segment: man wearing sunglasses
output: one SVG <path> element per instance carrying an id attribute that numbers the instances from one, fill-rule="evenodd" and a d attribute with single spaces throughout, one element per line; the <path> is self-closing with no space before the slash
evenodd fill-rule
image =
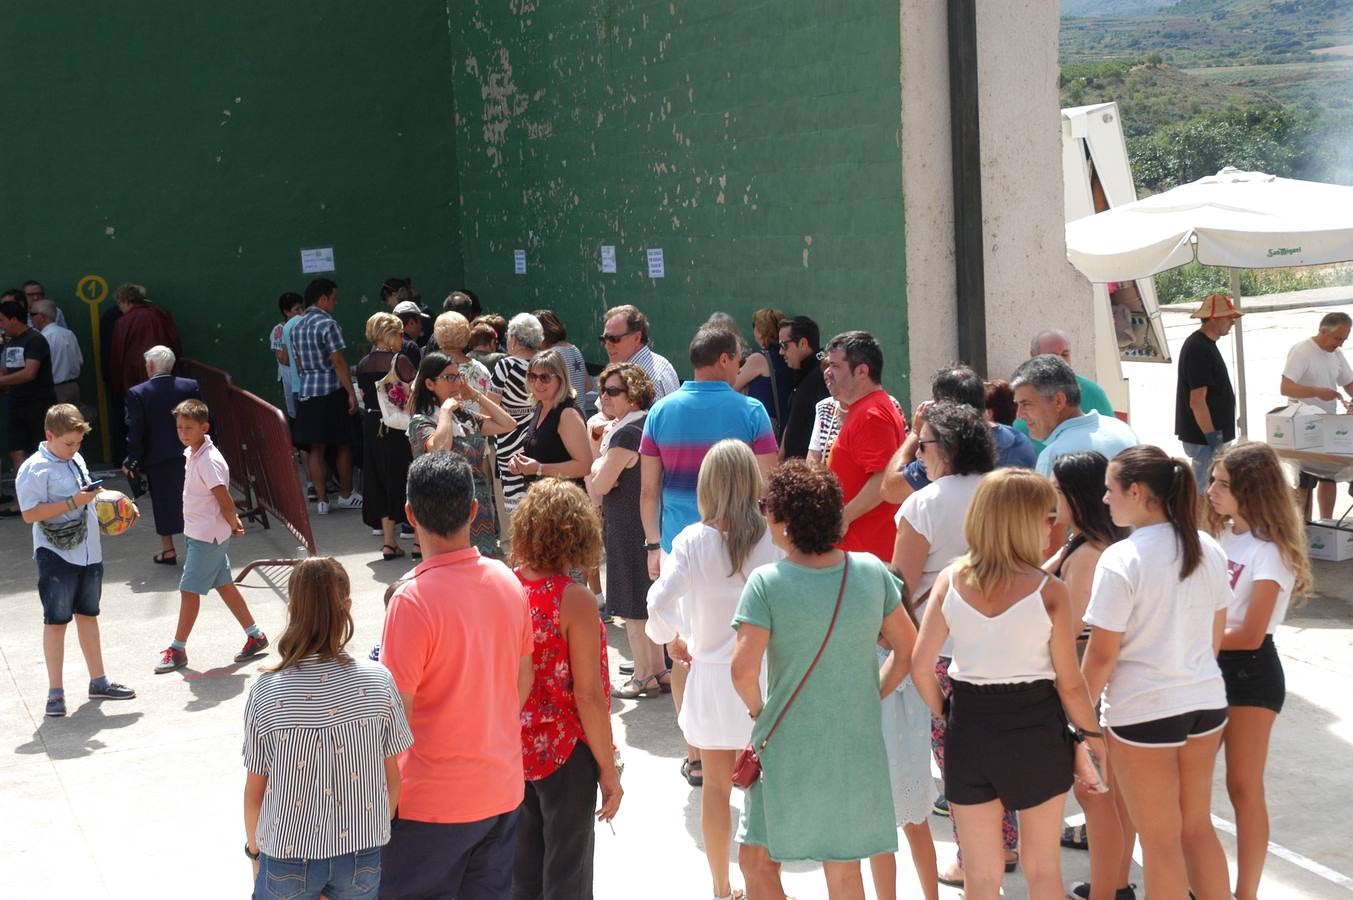
<path id="1" fill-rule="evenodd" d="M 820 334 L 818 323 L 806 316 L 797 316 L 782 321 L 779 331 L 779 351 L 790 368 L 796 372 L 796 384 L 791 395 L 790 405 L 780 449 L 780 459 L 806 458 L 813 429 L 816 404 L 829 396 L 822 369 L 819 364 Z"/>
<path id="2" fill-rule="evenodd" d="M 623 305 L 607 310 L 600 339 L 611 363 L 630 362 L 640 367 L 649 377 L 655 387 L 655 401 L 677 390 L 681 383 L 672 364 L 664 357 L 652 351 L 649 340 L 649 324 L 645 315 L 633 305 Z"/>

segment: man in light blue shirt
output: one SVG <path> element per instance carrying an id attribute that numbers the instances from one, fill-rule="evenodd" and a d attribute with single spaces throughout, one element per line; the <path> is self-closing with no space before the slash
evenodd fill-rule
<path id="1" fill-rule="evenodd" d="M 1045 329 L 1035 334 L 1030 343 L 1030 358 L 1045 354 L 1057 355 L 1064 360 L 1068 365 L 1072 365 L 1071 350 L 1069 339 L 1065 332 L 1059 329 Z M 1114 408 L 1103 388 L 1095 382 L 1077 372 L 1075 377 L 1081 391 L 1081 409 L 1086 412 L 1093 410 L 1105 417 L 1112 417 L 1116 414 Z M 1017 418 L 1013 424 L 1013 428 L 1031 439 L 1036 452 L 1042 452 L 1043 442 L 1030 435 L 1027 422 L 1021 418 Z"/>
<path id="2" fill-rule="evenodd" d="M 1011 383 L 1020 418 L 1027 423 L 1030 436 L 1044 442 L 1035 466 L 1038 473 L 1049 476 L 1055 459 L 1069 453 L 1087 450 L 1098 451 L 1110 460 L 1122 450 L 1140 443 L 1135 433 L 1128 425 L 1111 416 L 1103 416 L 1097 411 L 1081 412 L 1081 389 L 1074 372 L 1064 360 L 1052 354 L 1043 354 L 1027 361 L 1015 371 Z"/>

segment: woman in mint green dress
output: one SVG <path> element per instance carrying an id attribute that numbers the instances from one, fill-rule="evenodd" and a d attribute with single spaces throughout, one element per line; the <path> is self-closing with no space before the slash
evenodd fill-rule
<path id="1" fill-rule="evenodd" d="M 901 603 L 900 583 L 875 556 L 865 553 L 844 554 L 833 546 L 843 532 L 841 490 L 835 476 L 823 466 L 792 460 L 775 471 L 768 482 L 765 505 L 772 540 L 786 552 L 785 560 L 756 569 L 749 578 L 732 624 L 738 631 L 731 668 L 734 684 L 756 722 L 751 739 L 762 760 L 762 778 L 746 791 L 738 861 L 751 897 L 783 897 L 778 863 L 787 860 L 822 861 L 830 898 L 864 896 L 860 859 L 897 851 L 897 835 L 881 721 L 881 702 L 905 677 L 916 632 Z M 799 685 L 826 637 L 845 574 L 845 583 L 838 617 L 819 661 L 764 750 L 760 746 Z M 880 633 L 896 651 L 880 670 L 874 648 Z M 758 679 L 763 655 L 768 664 L 768 694 L 762 702 Z"/>

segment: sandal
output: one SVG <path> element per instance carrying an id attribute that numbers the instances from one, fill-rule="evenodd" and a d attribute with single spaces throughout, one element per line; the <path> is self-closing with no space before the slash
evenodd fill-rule
<path id="1" fill-rule="evenodd" d="M 390 561 L 405 556 L 405 553 L 396 545 L 382 544 L 382 556 L 385 561 Z"/>
<path id="2" fill-rule="evenodd" d="M 962 874 L 963 870 L 961 864 L 956 862 L 951 870 L 940 873 L 937 880 L 942 884 L 954 887 L 962 888 L 965 882 Z M 1018 866 L 1018 853 L 1014 859 L 1004 861 L 1004 872 L 1008 874 L 1015 872 Z M 956 870 L 957 876 L 950 873 Z"/>
<path id="3" fill-rule="evenodd" d="M 701 760 L 692 760 L 688 758 L 681 763 L 681 774 L 691 787 L 701 787 L 703 783 L 702 764 Z"/>
<path id="4" fill-rule="evenodd" d="M 671 671 L 667 670 L 652 677 L 656 679 L 657 686 L 662 694 L 666 694 L 671 693 L 672 689 L 671 682 Z"/>
<path id="5" fill-rule="evenodd" d="M 713 900 L 745 900 L 745 893 L 742 889 L 732 888 L 729 894 L 721 896 L 715 896 Z"/>
<path id="6" fill-rule="evenodd" d="M 152 557 L 152 561 L 156 564 L 178 566 L 178 561 L 175 549 L 165 550 L 158 554 Z"/>
<path id="7" fill-rule="evenodd" d="M 621 686 L 612 690 L 612 697 L 623 699 L 635 699 L 643 697 L 654 697 L 659 696 L 661 692 L 658 685 L 657 676 L 650 676 L 641 680 L 632 677 Z"/>
<path id="8" fill-rule="evenodd" d="M 1060 842 L 1061 846 L 1072 849 L 1089 850 L 1088 837 L 1088 832 L 1084 824 L 1064 827 Z"/>

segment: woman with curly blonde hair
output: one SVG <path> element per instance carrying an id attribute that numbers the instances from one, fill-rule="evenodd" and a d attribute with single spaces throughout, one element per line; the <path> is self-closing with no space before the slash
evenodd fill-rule
<path id="1" fill-rule="evenodd" d="M 593 811 L 598 785 L 603 799 L 595 818 L 608 822 L 617 812 L 622 795 L 609 717 L 610 706 L 605 627 L 598 619 L 595 599 L 587 588 L 571 580 L 568 571 L 598 565 L 601 549 L 600 522 L 583 489 L 559 478 L 544 478 L 532 484 L 516 508 L 512 521 L 512 562 L 527 594 L 534 637 L 532 686 L 520 716 L 526 790 L 517 823 L 518 846 L 513 878 L 513 896 L 540 897 L 548 884 L 550 896 L 591 897 L 593 867 Z"/>
<path id="2" fill-rule="evenodd" d="M 1272 636 L 1286 615 L 1292 595 L 1310 592 L 1312 579 L 1300 515 L 1276 454 L 1267 444 L 1248 442 L 1232 445 L 1213 460 L 1207 491 L 1203 526 L 1217 538 L 1227 556 L 1233 594 L 1228 608 L 1218 661 L 1226 688 L 1228 717 L 1222 735 L 1227 771 L 1227 790 L 1235 811 L 1238 847 L 1235 897 L 1245 900 L 1256 897 L 1267 851 L 1269 828 L 1263 780 L 1270 735 L 1285 698 L 1285 675 Z"/>

